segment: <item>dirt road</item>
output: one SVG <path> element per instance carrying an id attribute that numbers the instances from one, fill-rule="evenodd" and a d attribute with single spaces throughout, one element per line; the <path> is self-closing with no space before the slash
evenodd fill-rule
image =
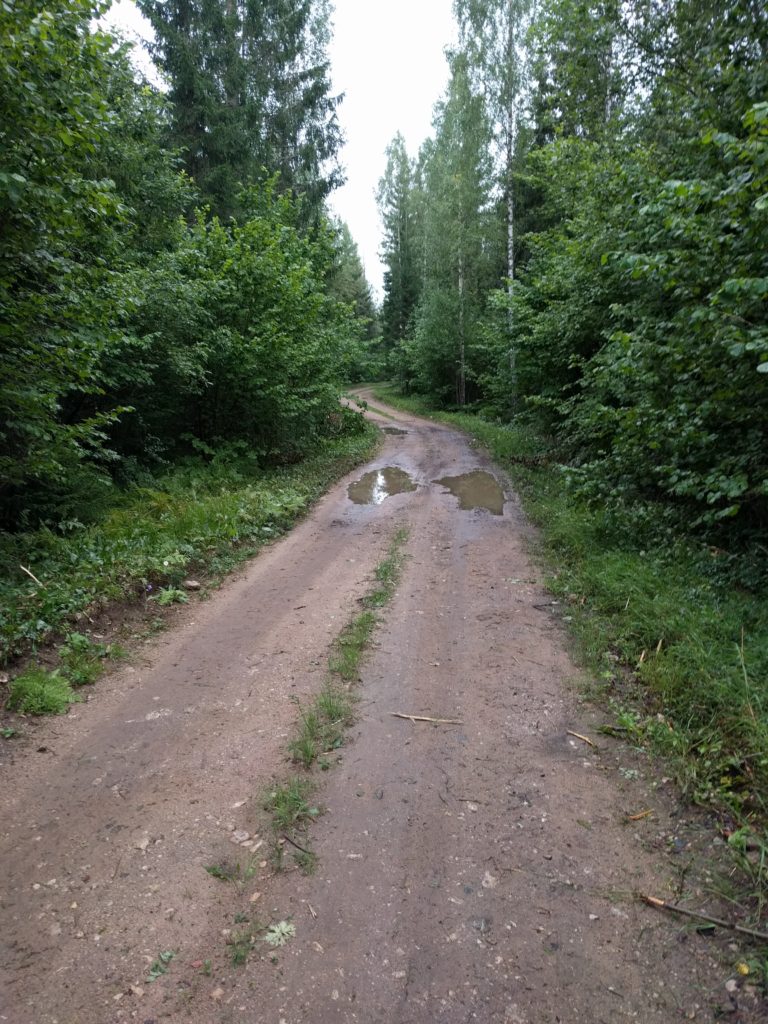
<path id="1" fill-rule="evenodd" d="M 749 991 L 726 992 L 723 965 L 711 956 L 713 940 L 632 900 L 635 889 L 668 897 L 679 866 L 661 852 L 678 832 L 674 805 L 631 752 L 596 734 L 594 717 L 577 702 L 563 633 L 527 552 L 529 529 L 508 489 L 502 513 L 491 477 L 453 480 L 478 470 L 504 480 L 461 434 L 393 411 L 377 420 L 390 431 L 376 462 L 339 483 L 296 530 L 269 548 L 214 598 L 190 608 L 178 629 L 153 641 L 142 658 L 98 683 L 92 702 L 34 728 L 32 741 L 1 768 L 2 872 L 0 1020 L 17 1024 L 111 1024 L 118 1021 L 276 1024 L 426 1024 L 431 1021 L 530 1023 L 707 1020 L 726 1008 L 739 1021 L 761 1019 Z M 296 717 L 296 701 L 320 687 L 331 641 L 352 615 L 397 527 L 409 527 L 404 574 L 363 672 L 359 721 L 319 797 L 327 812 L 313 828 L 318 871 L 274 875 L 260 856 L 259 798 L 272 781 L 289 774 L 284 747 Z M 281 950 L 262 945 L 244 967 L 231 967 L 227 941 L 249 911 L 266 921 L 291 920 L 296 936 Z M 209 876 L 205 867 L 247 853 L 257 870 L 235 886 Z M 388 482 L 408 479 L 384 467 L 401 469 L 417 488 L 386 496 Z M 458 720 L 438 725 L 392 717 L 394 712 Z M 628 825 L 627 816 L 649 808 L 654 813 Z M 598 751 L 572 733 L 601 739 Z"/>

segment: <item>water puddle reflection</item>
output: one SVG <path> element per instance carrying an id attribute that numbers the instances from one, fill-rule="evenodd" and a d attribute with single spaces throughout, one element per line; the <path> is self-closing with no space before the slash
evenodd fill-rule
<path id="1" fill-rule="evenodd" d="M 392 435 L 404 435 L 409 432 L 406 430 L 394 427 L 384 427 L 381 428 L 384 433 Z"/>
<path id="2" fill-rule="evenodd" d="M 504 497 L 503 491 L 497 480 L 490 473 L 480 470 L 475 470 L 458 476 L 440 478 L 434 482 L 443 486 L 459 500 L 459 506 L 463 511 L 478 508 L 484 509 L 495 515 L 503 515 Z"/>
<path id="3" fill-rule="evenodd" d="M 384 467 L 386 468 L 370 471 L 348 486 L 348 497 L 357 504 L 370 504 L 379 505 L 389 496 L 400 493 L 415 491 L 417 486 L 407 472 L 398 467 Z"/>

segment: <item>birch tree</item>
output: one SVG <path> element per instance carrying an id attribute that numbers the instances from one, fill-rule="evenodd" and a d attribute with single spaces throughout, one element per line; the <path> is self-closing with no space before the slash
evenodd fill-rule
<path id="1" fill-rule="evenodd" d="M 483 93 L 491 122 L 494 162 L 506 213 L 506 274 L 508 291 L 511 298 L 516 271 L 516 202 L 515 159 L 523 110 L 527 100 L 528 65 L 525 38 L 530 24 L 532 0 L 455 0 L 454 9 L 459 26 L 461 43 L 467 55 L 473 78 Z M 516 392 L 516 351 L 511 301 L 508 312 L 510 377 L 512 388 Z"/>

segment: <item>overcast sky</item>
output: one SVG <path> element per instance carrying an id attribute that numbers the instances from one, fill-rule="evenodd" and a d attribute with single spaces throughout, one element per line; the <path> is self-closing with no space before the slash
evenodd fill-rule
<path id="1" fill-rule="evenodd" d="M 380 292 L 383 269 L 379 261 L 380 225 L 374 194 L 385 165 L 384 149 L 398 130 L 404 135 L 409 153 L 414 156 L 424 138 L 431 132 L 432 107 L 443 91 L 448 76 L 443 50 L 453 37 L 451 0 L 336 0 L 335 29 L 331 52 L 334 92 L 346 94 L 339 115 L 347 142 L 341 156 L 347 175 L 347 184 L 333 195 L 332 209 L 348 223 L 359 248 L 371 284 Z M 148 27 L 131 0 L 116 0 L 106 19 L 110 26 L 119 27 L 126 36 L 134 39 L 146 36 Z"/>

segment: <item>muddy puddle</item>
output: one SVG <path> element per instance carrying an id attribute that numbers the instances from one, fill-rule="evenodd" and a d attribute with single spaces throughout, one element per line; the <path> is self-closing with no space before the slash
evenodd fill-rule
<path id="1" fill-rule="evenodd" d="M 415 491 L 417 486 L 407 472 L 398 467 L 386 467 L 382 469 L 374 470 L 367 473 L 348 486 L 348 497 L 357 504 L 370 504 L 379 505 L 388 497 L 399 493 Z"/>
<path id="2" fill-rule="evenodd" d="M 503 515 L 504 496 L 503 491 L 497 480 L 490 473 L 480 470 L 475 470 L 458 476 L 440 478 L 434 482 L 443 486 L 459 500 L 459 507 L 463 510 L 484 509 L 495 515 Z"/>
<path id="3" fill-rule="evenodd" d="M 406 430 L 394 427 L 384 427 L 381 428 L 384 433 L 392 435 L 404 435 L 409 432 Z"/>

